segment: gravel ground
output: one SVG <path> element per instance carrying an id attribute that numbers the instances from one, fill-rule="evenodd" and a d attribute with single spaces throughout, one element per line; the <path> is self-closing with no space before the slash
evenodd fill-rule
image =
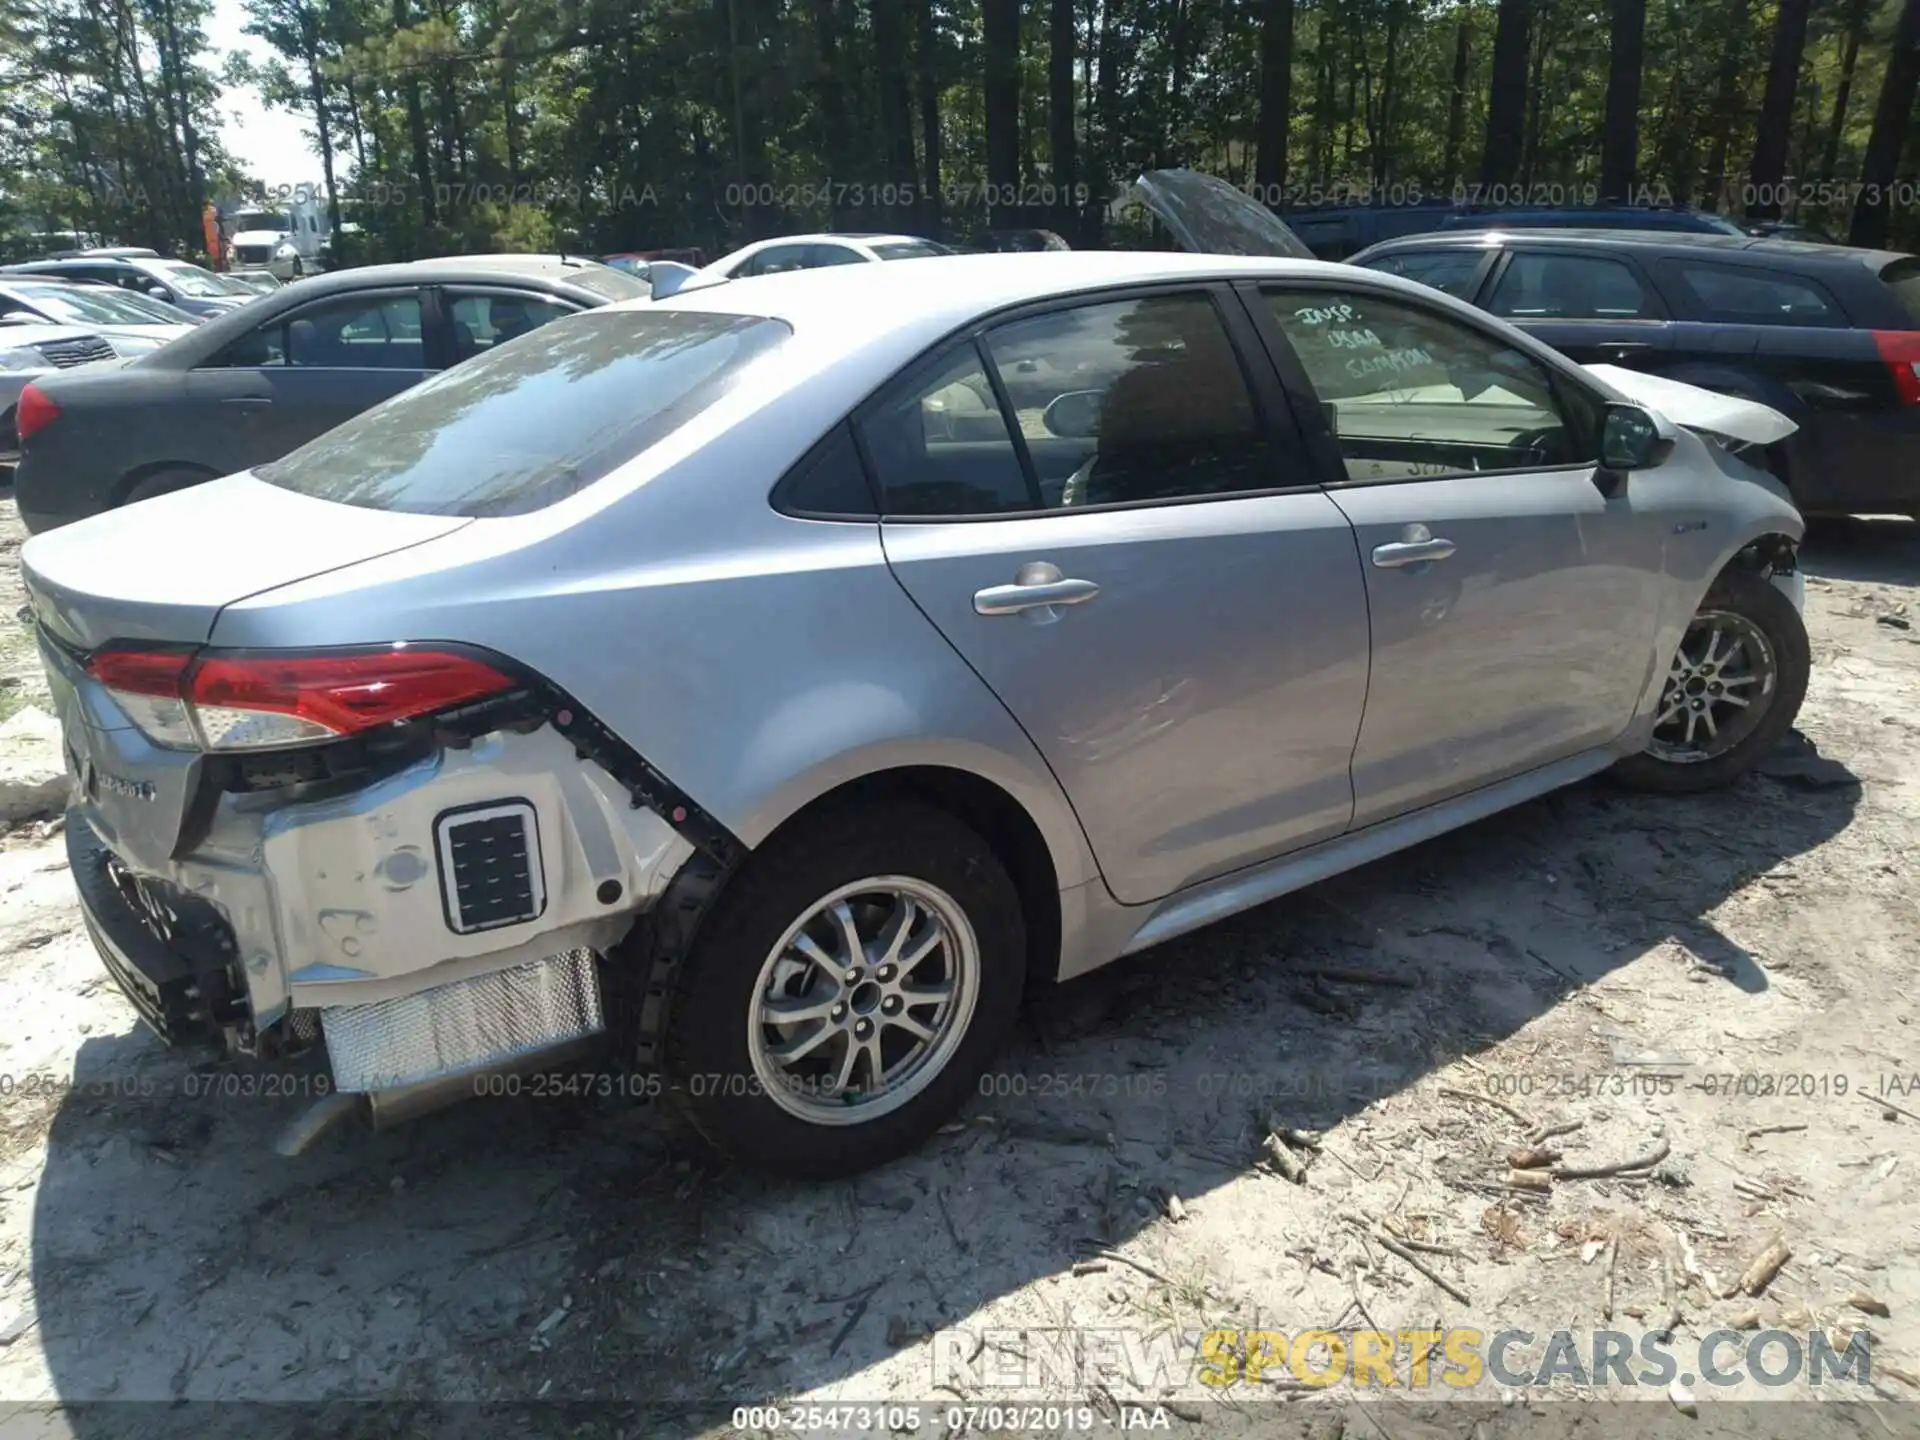
<path id="1" fill-rule="evenodd" d="M 1034 1427 L 970 1408 L 1030 1398 L 1085 1408 L 1097 1430 L 1137 1415 L 1175 1428 L 1385 1436 L 1529 1433 L 1920 1434 L 1920 1048 L 1914 1044 L 1915 835 L 1920 805 L 1920 637 L 1909 626 L 1920 569 L 1920 526 L 1858 521 L 1810 548 L 1808 600 L 1816 669 L 1797 740 L 1729 793 L 1665 802 L 1589 785 L 1561 793 L 1103 971 L 1048 997 L 961 1120 L 914 1157 L 849 1184 L 782 1186 L 719 1167 L 660 1110 L 574 1097 L 480 1101 L 384 1136 L 349 1130 L 293 1162 L 268 1147 L 303 1100 L 242 1067 L 192 1067 L 151 1042 L 102 971 L 79 924 L 59 838 L 29 824 L 0 844 L 0 1222 L 0 1407 L 0 1435 L 133 1435 L 190 1415 L 189 1434 L 269 1433 L 472 1433 L 508 1413 L 515 1433 L 724 1433 L 738 1404 L 926 1401 L 991 1430 Z M 1417 1385 L 1402 1351 L 1391 1388 L 1310 1390 L 1284 1367 L 1221 1390 L 1179 1363 L 1159 1374 L 1047 1362 L 1062 1331 L 1122 1353 L 1187 1357 L 1201 1332 L 1427 1327 L 1534 1331 L 1509 1364 L 1539 1369 L 1552 1331 L 1672 1332 L 1683 1371 L 1712 1330 L 1746 1325 L 1871 1344 L 1871 1377 L 1670 1388 L 1559 1366 L 1546 1384 Z M 33 704 L 38 683 L 18 625 L 18 520 L 0 498 L 0 704 Z M 1578 1125 L 1550 1141 L 1572 1169 L 1659 1155 L 1638 1172 L 1515 1188 L 1506 1157 L 1544 1126 Z M 1757 1295 L 1722 1296 L 1777 1237 L 1791 1256 Z M 293 1402 L 282 1412 L 83 1403 L 181 1398 Z M 1282 1177 L 1262 1143 L 1286 1127 L 1315 1133 L 1284 1152 L 1303 1184 Z M 320 1410 L 321 1401 L 420 1401 L 414 1410 Z M 471 1401 L 540 1403 L 526 1412 L 448 1408 Z"/>

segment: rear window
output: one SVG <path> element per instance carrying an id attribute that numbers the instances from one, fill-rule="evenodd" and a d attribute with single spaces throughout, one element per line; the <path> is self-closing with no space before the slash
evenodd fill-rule
<path id="1" fill-rule="evenodd" d="M 1920 258 L 1907 258 L 1890 263 L 1880 273 L 1881 280 L 1888 285 L 1902 305 L 1915 328 L 1920 328 Z"/>
<path id="2" fill-rule="evenodd" d="M 591 264 L 567 272 L 567 281 L 612 302 L 649 297 L 652 290 L 645 262 L 627 261 L 637 267 L 631 271 L 608 264 Z"/>
<path id="3" fill-rule="evenodd" d="M 1674 260 L 1669 266 L 1695 298 L 1701 318 L 1724 323 L 1775 325 L 1846 326 L 1848 320 L 1832 297 L 1815 281 L 1770 270 Z"/>
<path id="4" fill-rule="evenodd" d="M 288 455 L 253 472 L 265 482 L 317 498 L 379 510 L 480 518 L 529 513 L 573 495 L 644 451 L 721 398 L 751 361 L 779 345 L 791 332 L 784 323 L 762 317 L 668 310 L 609 311 L 571 316 L 488 351 L 355 417 Z"/>
<path id="5" fill-rule="evenodd" d="M 954 253 L 946 247 L 932 242 L 892 242 L 876 244 L 871 247 L 873 253 L 882 260 L 893 260 L 934 257 Z"/>

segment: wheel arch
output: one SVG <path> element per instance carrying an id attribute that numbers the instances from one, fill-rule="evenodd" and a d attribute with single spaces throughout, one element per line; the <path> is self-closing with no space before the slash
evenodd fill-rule
<path id="1" fill-rule="evenodd" d="M 109 508 L 125 505 L 133 491 L 146 480 L 167 471 L 179 471 L 199 474 L 202 478 L 201 482 L 221 478 L 218 471 L 203 465 L 185 461 L 168 460 L 150 462 L 137 466 L 124 474 L 114 483 L 109 496 Z"/>

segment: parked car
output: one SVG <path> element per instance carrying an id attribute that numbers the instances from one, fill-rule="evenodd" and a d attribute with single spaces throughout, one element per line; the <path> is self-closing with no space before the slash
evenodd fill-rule
<path id="1" fill-rule="evenodd" d="M 0 321 L 77 326 L 107 339 L 118 357 L 146 353 L 193 329 L 197 321 L 185 313 L 156 301 L 107 287 L 76 285 L 60 281 L 0 274 Z"/>
<path id="2" fill-rule="evenodd" d="M 1627 229 L 1730 235 L 1746 234 L 1741 226 L 1723 216 L 1691 208 L 1601 204 L 1579 207 L 1515 207 L 1469 206 L 1442 201 L 1400 206 L 1334 205 L 1284 210 L 1282 217 L 1318 258 L 1343 260 L 1372 245 L 1415 234 L 1489 229 L 1586 228 Z"/>
<path id="3" fill-rule="evenodd" d="M 228 277 L 261 293 L 269 293 L 281 287 L 282 281 L 269 269 L 240 268 L 227 271 Z"/>
<path id="4" fill-rule="evenodd" d="M 976 255 L 722 284 L 564 318 L 368 410 L 273 464 L 29 540 L 22 570 L 77 779 L 66 842 L 88 922 L 110 971 L 159 1034 L 273 1056 L 323 1040 L 339 1095 L 285 1137 L 291 1150 L 355 1107 L 393 1117 L 465 1094 L 499 1066 L 541 1065 L 606 1035 L 742 1161 L 795 1175 L 845 1175 L 908 1150 L 974 1093 L 1030 981 L 1069 977 L 1602 770 L 1656 792 L 1695 792 L 1742 775 L 1793 723 L 1810 664 L 1793 563 L 1803 524 L 1777 482 L 1685 427 L 1700 404 L 1719 433 L 1774 438 L 1786 422 L 1768 409 L 1672 384 L 1659 412 L 1519 330 L 1423 286 L 1348 266 L 1211 254 Z M 999 376 L 1055 376 L 1015 403 Z M 1219 216 L 1179 214 L 1176 231 L 1208 235 Z"/>
<path id="5" fill-rule="evenodd" d="M 22 520 L 32 533 L 275 459 L 334 426 L 427 377 L 564 314 L 648 293 L 646 285 L 591 261 L 527 255 L 453 258 L 328 273 L 257 297 L 246 309 L 208 322 L 162 349 L 118 368 L 58 378 L 36 387 L 40 403 L 21 423 L 16 495 Z"/>
<path id="6" fill-rule="evenodd" d="M 664 260 L 696 270 L 710 263 L 705 251 L 696 247 L 681 247 L 642 251 L 617 252 L 600 257 L 602 263 L 624 270 L 641 278 L 645 278 L 649 265 Z"/>
<path id="7" fill-rule="evenodd" d="M 1432 284 L 1515 323 L 1579 361 L 1604 361 L 1763 403 L 1793 418 L 1799 431 L 1771 455 L 1804 514 L 1920 513 L 1920 258 L 1895 253 L 1767 239 L 1600 231 L 1536 231 L 1523 234 L 1427 235 L 1375 247 L 1355 257 L 1353 263 Z"/>
<path id="8" fill-rule="evenodd" d="M 16 427 L 16 408 L 21 397 L 32 382 L 63 370 L 114 358 L 114 349 L 107 339 L 83 327 L 34 323 L 28 320 L 15 318 L 0 320 L 0 470 L 11 470 L 18 460 L 19 445 Z"/>
<path id="9" fill-rule="evenodd" d="M 990 229 L 979 234 L 967 248 L 972 253 L 1027 253 L 1045 251 L 1064 251 L 1072 248 L 1065 239 L 1056 232 L 1044 229 Z"/>
<path id="10" fill-rule="evenodd" d="M 256 290 L 191 263 L 149 255 L 114 254 L 39 261 L 0 268 L 0 277 L 35 275 L 75 282 L 105 283 L 155 298 L 205 319 L 220 315 L 257 297 Z"/>
<path id="11" fill-rule="evenodd" d="M 1743 227 L 1746 233 L 1757 237 L 1822 244 L 1837 244 L 1842 243 L 1826 231 L 1800 223 L 1783 221 L 1750 222 Z"/>
<path id="12" fill-rule="evenodd" d="M 702 276 L 738 279 L 784 272 L 879 261 L 926 258 L 956 253 L 950 247 L 916 236 L 870 233 L 822 233 L 778 237 L 749 244 L 699 269 Z"/>

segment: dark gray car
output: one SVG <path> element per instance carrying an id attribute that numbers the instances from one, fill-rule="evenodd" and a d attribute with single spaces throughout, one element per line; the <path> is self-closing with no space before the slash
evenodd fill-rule
<path id="1" fill-rule="evenodd" d="M 33 533 L 276 459 L 323 432 L 436 372 L 559 316 L 648 293 L 645 283 L 593 262 L 530 254 L 448 259 L 341 271 L 258 297 L 245 310 L 214 319 L 152 354 L 120 366 L 49 379 L 21 432 L 16 491 L 23 522 Z"/>

